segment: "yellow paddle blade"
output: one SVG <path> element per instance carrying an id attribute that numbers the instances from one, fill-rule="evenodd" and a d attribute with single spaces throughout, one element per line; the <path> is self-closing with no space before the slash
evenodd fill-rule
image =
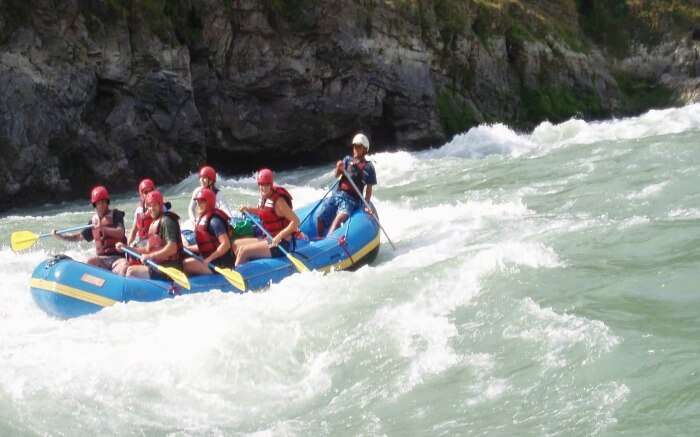
<path id="1" fill-rule="evenodd" d="M 241 291 L 246 291 L 246 284 L 244 279 L 240 273 L 234 270 L 230 269 L 222 268 L 217 266 L 213 269 L 220 274 L 230 283 L 236 288 Z"/>
<path id="2" fill-rule="evenodd" d="M 27 249 L 35 244 L 39 237 L 38 235 L 30 231 L 19 231 L 11 233 L 11 249 L 16 252 Z"/>
<path id="3" fill-rule="evenodd" d="M 190 284 L 188 279 L 186 275 L 181 271 L 175 268 L 169 267 L 157 266 L 158 270 L 169 277 L 179 285 L 184 288 L 190 290 Z"/>
<path id="4" fill-rule="evenodd" d="M 287 257 L 292 263 L 295 267 L 300 273 L 309 272 L 309 269 L 299 260 L 288 253 Z"/>

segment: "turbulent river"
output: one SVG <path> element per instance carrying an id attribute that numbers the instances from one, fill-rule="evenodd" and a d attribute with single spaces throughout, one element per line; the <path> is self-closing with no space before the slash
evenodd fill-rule
<path id="1" fill-rule="evenodd" d="M 479 126 L 430 151 L 372 154 L 379 180 L 374 196 L 383 226 L 397 247 L 394 252 L 385 239 L 376 262 L 355 272 L 297 274 L 264 291 L 240 295 L 215 291 L 149 303 L 120 303 L 95 314 L 65 321 L 46 316 L 34 303 L 27 287 L 33 268 L 46 257 L 60 252 L 84 260 L 92 246 L 44 239 L 30 250 L 15 255 L 9 248 L 9 235 L 16 230 L 46 231 L 85 223 L 92 212 L 87 200 L 10 211 L 0 218 L 0 232 L 6 237 L 0 250 L 0 436 L 190 435 L 327 436 L 481 435 L 488 436 L 695 436 L 700 426 L 700 104 L 624 119 L 590 123 L 575 119 L 556 125 L 543 123 L 530 134 L 517 133 L 502 125 Z M 278 173 L 278 182 L 289 188 L 298 206 L 320 198 L 332 182 L 331 165 Z M 253 176 L 223 179 L 220 184 L 228 205 L 254 204 L 257 192 Z M 176 185 L 165 187 L 166 197 L 185 218 L 187 197 L 198 183 L 193 175 Z M 128 227 L 136 201 L 135 193 L 114 198 L 112 205 L 127 211 Z"/>

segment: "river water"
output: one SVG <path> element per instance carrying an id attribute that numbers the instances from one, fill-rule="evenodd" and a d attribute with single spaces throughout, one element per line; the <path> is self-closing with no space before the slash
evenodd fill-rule
<path id="1" fill-rule="evenodd" d="M 200 436 L 246 435 L 267 436 L 405 436 L 475 435 L 492 436 L 695 436 L 700 428 L 700 175 L 700 104 L 647 113 L 639 117 L 590 123 L 574 119 L 558 125 L 543 123 L 530 134 L 517 133 L 503 125 L 479 126 L 430 151 L 372 154 L 379 178 L 374 197 L 384 227 L 396 245 L 395 251 L 384 241 L 376 262 L 356 272 L 297 274 L 265 291 L 240 295 L 215 291 L 157 302 L 117 304 L 91 316 L 64 321 L 46 316 L 33 302 L 27 286 L 34 266 L 50 254 L 63 253 L 84 260 L 91 245 L 44 240 L 28 251 L 16 255 L 7 247 L 12 230 L 42 231 L 83 224 L 92 212 L 87 200 L 11 211 L 0 218 L 0 234 L 7 236 L 0 251 L 0 435 L 5 436 Z M 332 182 L 331 165 L 278 173 L 278 182 L 290 189 L 298 205 L 320 198 Z M 257 193 L 253 176 L 221 180 L 222 192 L 229 205 L 253 204 Z M 194 175 L 163 191 L 184 217 L 187 198 L 198 181 Z M 113 205 L 128 212 L 128 224 L 137 199 L 135 194 L 113 198 Z"/>

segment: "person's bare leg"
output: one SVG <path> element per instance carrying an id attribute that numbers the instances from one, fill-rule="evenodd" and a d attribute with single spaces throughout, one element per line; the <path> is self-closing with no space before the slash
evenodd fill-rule
<path id="1" fill-rule="evenodd" d="M 148 279 L 150 276 L 149 270 L 147 266 L 139 265 L 137 266 L 131 266 L 127 268 L 126 275 L 127 277 L 131 277 L 144 278 Z"/>
<path id="2" fill-rule="evenodd" d="M 200 275 L 213 274 L 213 272 L 209 269 L 207 265 L 200 261 L 194 258 L 186 258 L 183 262 L 183 269 L 186 274 L 196 275 Z"/>
<path id="3" fill-rule="evenodd" d="M 260 258 L 266 258 L 271 256 L 270 248 L 267 241 L 263 240 L 258 240 L 257 244 L 250 244 L 240 247 L 237 255 L 236 260 L 235 266 L 237 267 L 241 264 L 251 259 Z"/>
<path id="4" fill-rule="evenodd" d="M 328 234 L 330 234 L 336 230 L 349 216 L 347 213 L 342 212 L 337 214 L 335 218 L 328 231 Z"/>
<path id="5" fill-rule="evenodd" d="M 103 265 L 99 256 L 95 256 L 97 257 L 92 257 L 87 260 L 87 264 L 98 267 L 103 268 Z"/>
<path id="6" fill-rule="evenodd" d="M 127 259 L 123 258 L 114 262 L 112 266 L 112 270 L 113 272 L 122 276 L 125 276 L 127 270 L 129 266 L 129 263 Z"/>
<path id="7" fill-rule="evenodd" d="M 236 257 L 238 257 L 241 249 L 246 246 L 252 244 L 258 243 L 261 240 L 257 238 L 240 238 L 242 239 L 237 239 L 235 244 L 234 247 L 234 252 L 236 255 Z"/>

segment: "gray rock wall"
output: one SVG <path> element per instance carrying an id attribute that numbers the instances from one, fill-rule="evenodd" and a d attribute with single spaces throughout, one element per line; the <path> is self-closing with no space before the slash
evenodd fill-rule
<path id="1" fill-rule="evenodd" d="M 448 41 L 440 30 L 424 24 L 436 21 L 431 8 L 418 20 L 410 17 L 396 2 L 309 0 L 302 9 L 275 10 L 269 1 L 237 0 L 34 0 L 0 0 L 0 209 L 37 202 L 86 196 L 92 186 L 101 182 L 114 191 L 134 189 L 140 177 L 151 176 L 159 183 L 175 182 L 207 161 L 224 173 L 252 171 L 262 165 L 281 168 L 332 160 L 348 150 L 349 139 L 359 129 L 369 134 L 375 148 L 419 148 L 441 145 L 454 132 L 479 122 L 502 121 L 524 128 L 539 121 L 541 106 L 559 98 L 575 103 L 549 112 L 567 118 L 574 110 L 584 116 L 601 116 L 617 112 L 622 98 L 605 56 L 595 48 L 584 52 L 573 50 L 555 34 L 539 39 L 523 38 L 512 29 L 491 29 L 487 35 L 475 32 L 484 21 L 475 11 L 463 31 Z M 649 74 L 663 81 L 662 66 L 671 62 L 673 78 L 697 74 L 697 46 L 691 45 L 695 64 L 689 61 L 691 55 L 658 57 L 660 65 Z M 684 94 L 686 99 L 698 99 L 696 91 Z M 576 18 L 566 16 L 575 28 Z"/>

